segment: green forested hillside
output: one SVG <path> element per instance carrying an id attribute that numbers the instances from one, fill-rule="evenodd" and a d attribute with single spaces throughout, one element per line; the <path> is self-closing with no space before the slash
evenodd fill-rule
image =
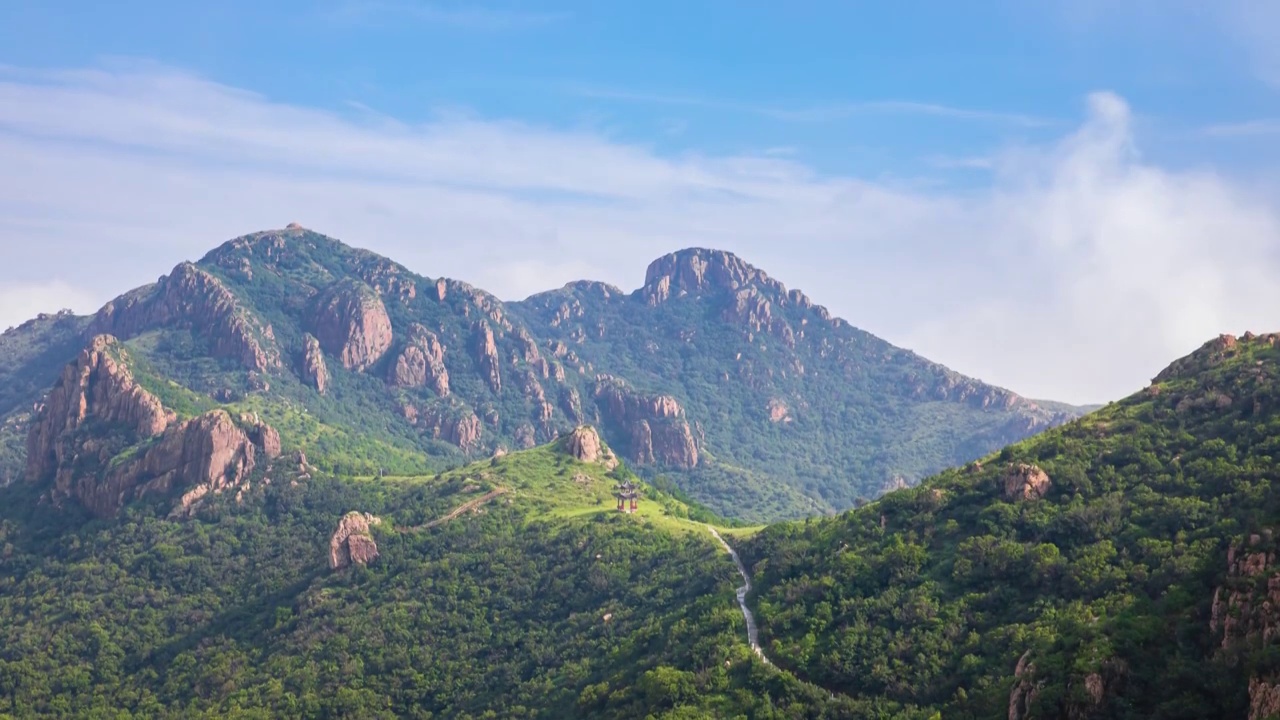
<path id="1" fill-rule="evenodd" d="M 1270 539 L 1280 523 L 1280 337 L 1222 337 L 1170 367 L 1146 390 L 1065 426 L 836 518 L 775 525 L 760 533 L 744 553 L 756 576 L 763 643 L 775 661 L 814 682 L 854 697 L 882 697 L 939 709 L 943 718 L 1155 718 L 1264 717 L 1279 657 L 1272 637 L 1280 624 L 1271 612 L 1277 573 Z"/>
<path id="2" fill-rule="evenodd" d="M 760 664 L 751 654 L 733 594 L 739 576 L 703 524 L 683 519 L 701 512 L 650 487 L 635 517 L 613 512 L 612 485 L 627 472 L 574 460 L 555 447 L 543 447 L 431 477 L 357 480 L 316 477 L 295 483 L 278 464 L 239 505 L 227 496 L 205 505 L 194 519 L 171 519 L 168 498 L 132 504 L 119 519 L 96 520 L 40 502 L 35 488 L 20 484 L 0 491 L 0 717 L 529 718 L 857 717 L 878 704 L 839 699 Z M 380 555 L 367 566 L 329 569 L 330 533 L 351 509 L 371 513 L 383 521 L 372 529 Z M 507 491 L 445 523 L 430 525 L 495 488 Z"/>

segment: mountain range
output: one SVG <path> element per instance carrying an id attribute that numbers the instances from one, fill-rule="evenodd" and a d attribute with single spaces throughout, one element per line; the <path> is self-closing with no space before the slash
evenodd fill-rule
<path id="1" fill-rule="evenodd" d="M 383 259 L 298 228 L 240 238 L 83 318 L 67 313 L 39 318 L 3 335 L 6 464 L 14 481 L 0 489 L 0 717 L 486 718 L 1043 719 L 1280 717 L 1280 470 L 1280 335 L 1220 336 L 1166 367 L 1144 390 L 1060 425 L 1070 408 L 1050 408 L 961 377 L 849 327 L 727 254 L 695 249 L 655 261 L 645 286 L 631 295 L 586 283 L 507 305 L 456 281 L 422 279 Z M 901 452 L 960 452 L 956 438 L 1017 430 L 1018 438 L 830 517 L 822 488 L 853 498 L 884 480 L 840 472 L 842 458 L 873 457 L 874 445 L 827 451 L 809 422 L 848 440 L 855 421 L 888 432 L 930 418 L 934 434 L 896 437 Z M 754 527 L 746 521 L 787 511 L 813 515 Z M 788 467 L 830 470 L 796 479 L 772 472 Z M 806 458 L 747 451 L 785 445 Z"/>
<path id="2" fill-rule="evenodd" d="M 302 451 L 321 469 L 345 476 L 431 472 L 490 455 L 544 444 L 580 424 L 592 424 L 644 478 L 662 478 L 725 517 L 759 521 L 838 511 L 1076 417 L 1085 409 L 1034 401 L 963 376 L 857 329 L 729 252 L 692 248 L 657 259 L 649 266 L 643 287 L 629 293 L 599 282 L 582 281 L 517 302 L 505 302 L 462 281 L 422 277 L 387 259 L 295 225 L 230 240 L 195 263 L 183 262 L 154 284 L 127 292 L 89 318 L 64 313 L 42 316 L 0 335 L 0 483 L 53 469 L 32 453 L 50 453 L 51 430 L 40 448 L 27 443 L 31 427 L 40 423 L 42 398 L 65 364 L 105 336 L 128 354 L 131 377 L 183 422 L 222 407 L 233 416 L 251 412 L 279 432 L 285 446 Z M 119 445 L 105 463 L 134 446 Z"/>

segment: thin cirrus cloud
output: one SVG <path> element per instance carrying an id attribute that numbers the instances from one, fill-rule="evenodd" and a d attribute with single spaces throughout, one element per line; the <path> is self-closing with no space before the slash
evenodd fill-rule
<path id="1" fill-rule="evenodd" d="M 583 277 L 634 289 L 651 259 L 682 247 L 709 246 L 734 251 L 853 323 L 949 366 L 1032 396 L 1083 402 L 1113 399 L 1140 388 L 1169 361 L 1220 332 L 1280 329 L 1280 218 L 1272 198 L 1228 174 L 1167 168 L 1142 157 L 1127 103 L 1109 92 L 1089 96 L 1082 119 L 1050 141 L 988 152 L 990 185 L 954 190 L 922 178 L 899 184 L 820 172 L 783 154 L 732 155 L 664 154 L 602 135 L 468 116 L 418 123 L 289 105 L 163 66 L 141 65 L 42 72 L 8 69 L 0 77 L 0 195 L 0 327 L 66 304 L 84 312 L 233 236 L 294 221 L 397 259 L 424 275 L 460 277 L 512 300 Z M 29 288 L 56 280 L 67 285 L 40 296 Z"/>
<path id="2" fill-rule="evenodd" d="M 566 89 L 569 94 L 590 98 L 642 104 L 666 105 L 704 108 L 755 115 L 785 122 L 808 123 L 832 122 L 867 115 L 913 115 L 1021 127 L 1048 127 L 1061 124 L 1057 119 L 1025 114 L 954 107 L 936 103 L 896 100 L 875 100 L 833 103 L 794 108 L 697 96 L 639 92 L 578 85 L 571 85 Z"/>

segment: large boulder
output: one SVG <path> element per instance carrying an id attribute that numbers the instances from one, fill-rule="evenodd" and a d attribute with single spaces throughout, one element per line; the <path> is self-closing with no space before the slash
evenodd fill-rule
<path id="1" fill-rule="evenodd" d="M 381 519 L 367 513 L 353 511 L 348 513 L 341 519 L 330 540 L 329 567 L 334 570 L 343 569 L 354 564 L 365 565 L 378 557 L 379 553 L 370 528 L 381 523 Z"/>
<path id="2" fill-rule="evenodd" d="M 587 463 L 597 463 L 605 466 L 610 469 L 617 467 L 619 461 L 602 441 L 595 429 L 589 426 L 579 426 L 565 440 L 564 445 L 565 451 L 577 460 Z"/>

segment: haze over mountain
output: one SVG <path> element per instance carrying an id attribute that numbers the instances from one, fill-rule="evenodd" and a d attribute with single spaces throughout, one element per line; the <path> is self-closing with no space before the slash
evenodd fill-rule
<path id="1" fill-rule="evenodd" d="M 196 414 L 219 407 L 258 413 L 317 464 L 344 475 L 427 470 L 546 442 L 581 423 L 594 423 L 629 462 L 649 476 L 668 475 L 681 489 L 725 516 L 757 520 L 834 511 L 991 451 L 1079 414 L 1071 406 L 1038 403 L 968 378 L 858 330 L 736 256 L 716 250 L 690 249 L 657 259 L 649 266 L 644 286 L 631 293 L 586 280 L 509 304 L 458 280 L 420 278 L 392 261 L 297 226 L 229 240 L 197 263 L 182 263 L 157 283 L 123 294 L 92 317 L 45 316 L 0 336 L 5 452 L 0 472 L 10 480 L 56 444 L 59 424 L 50 426 L 43 441 L 23 444 L 28 427 L 50 423 L 38 403 L 60 368 L 96 336 L 113 337 L 97 351 L 128 352 L 132 376 L 165 404 Z M 333 435 L 300 424 L 302 418 L 336 428 L 346 439 L 340 448 L 326 447 Z"/>

